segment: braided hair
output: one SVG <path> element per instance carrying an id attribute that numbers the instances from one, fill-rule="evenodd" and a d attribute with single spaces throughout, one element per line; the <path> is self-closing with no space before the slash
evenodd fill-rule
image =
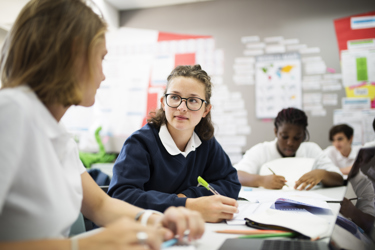
<path id="1" fill-rule="evenodd" d="M 283 109 L 280 111 L 275 119 L 274 124 L 274 125 L 277 131 L 279 127 L 280 126 L 286 123 L 301 126 L 304 130 L 305 134 L 304 141 L 309 140 L 310 136 L 308 131 L 307 129 L 308 123 L 308 119 L 304 111 L 294 108 L 285 108 L 287 109 Z"/>

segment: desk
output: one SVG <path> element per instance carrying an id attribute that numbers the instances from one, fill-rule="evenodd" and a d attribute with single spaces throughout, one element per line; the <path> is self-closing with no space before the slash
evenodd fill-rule
<path id="1" fill-rule="evenodd" d="M 228 234 L 216 233 L 215 231 L 219 230 L 230 229 L 252 229 L 244 225 L 228 225 L 224 222 L 220 223 L 206 223 L 205 232 L 202 238 L 194 243 L 197 249 L 198 250 L 212 250 L 219 249 L 225 240 L 229 238 L 235 238 L 241 235 L 232 234 Z M 308 192 L 315 192 L 329 197 L 342 199 L 345 194 L 346 187 L 341 186 L 343 187 L 325 188 L 316 189 Z M 331 226 L 330 231 L 332 232 L 336 219 L 336 215 L 338 214 L 340 207 L 340 203 L 329 203 L 333 213 L 331 216 L 323 215 L 325 219 L 329 221 Z M 328 243 L 329 239 L 328 238 L 322 239 Z M 253 189 L 255 193 L 257 189 Z M 274 190 L 268 190 L 271 192 Z"/>

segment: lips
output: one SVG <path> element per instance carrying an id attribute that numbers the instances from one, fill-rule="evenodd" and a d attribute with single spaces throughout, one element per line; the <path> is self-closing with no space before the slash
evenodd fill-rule
<path id="1" fill-rule="evenodd" d="M 186 120 L 189 118 L 182 116 L 175 116 L 176 119 L 181 120 Z"/>

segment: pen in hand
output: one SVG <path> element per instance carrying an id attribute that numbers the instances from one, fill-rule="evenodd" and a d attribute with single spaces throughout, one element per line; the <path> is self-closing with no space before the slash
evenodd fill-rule
<path id="1" fill-rule="evenodd" d="M 198 180 L 197 178 L 199 184 L 206 188 L 206 189 L 210 191 L 214 194 L 216 195 L 220 195 L 214 188 L 205 181 L 202 177 L 198 176 Z"/>
<path id="2" fill-rule="evenodd" d="M 276 175 L 274 171 L 268 167 L 268 169 L 273 173 L 271 174 Z M 290 187 L 285 183 L 284 185 L 288 187 Z"/>

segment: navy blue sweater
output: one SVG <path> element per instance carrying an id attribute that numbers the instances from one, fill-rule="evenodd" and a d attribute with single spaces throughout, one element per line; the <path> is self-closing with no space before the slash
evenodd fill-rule
<path id="1" fill-rule="evenodd" d="M 197 187 L 197 177 L 200 176 L 213 186 L 221 195 L 237 199 L 241 186 L 238 180 L 237 171 L 232 165 L 229 158 L 215 138 L 205 141 L 194 151 L 190 152 L 186 158 L 181 154 L 173 156 L 169 154 L 163 145 L 158 135 L 159 131 L 153 125 L 147 124 L 142 128 L 135 132 L 126 140 L 122 149 L 115 163 L 113 171 L 113 176 L 109 187 L 108 194 L 113 197 L 143 208 L 157 210 L 162 212 L 171 206 L 185 206 L 186 199 L 212 195 L 213 194 L 202 186 Z M 188 198 L 180 198 L 176 196 L 180 193 L 184 194 Z"/>

